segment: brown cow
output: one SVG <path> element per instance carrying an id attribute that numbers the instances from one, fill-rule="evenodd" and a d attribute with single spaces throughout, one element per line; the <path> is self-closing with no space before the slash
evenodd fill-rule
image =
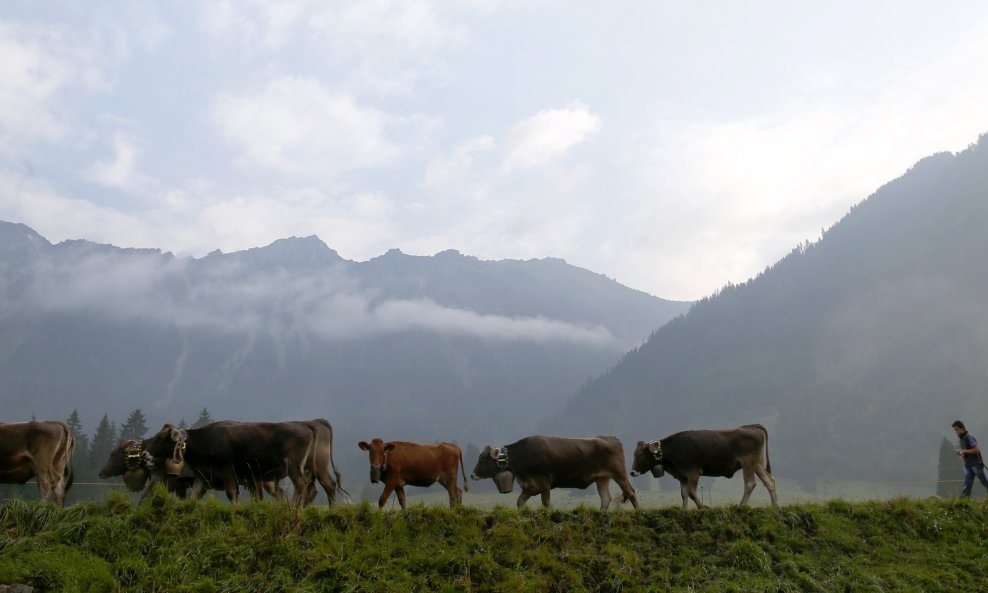
<path id="1" fill-rule="evenodd" d="M 623 446 L 617 438 L 612 436 L 599 436 L 591 438 L 571 438 L 535 435 L 496 449 L 487 446 L 481 453 L 472 474 L 473 479 L 494 478 L 500 492 L 507 493 L 512 490 L 514 478 L 522 489 L 516 505 L 521 508 L 532 495 L 540 494 L 543 506 L 550 506 L 550 490 L 558 487 L 584 489 L 595 483 L 601 500 L 600 509 L 606 511 L 612 499 L 608 486 L 612 478 L 624 493 L 619 502 L 630 501 L 635 509 L 639 507 L 635 491 L 626 474 Z"/>
<path id="2" fill-rule="evenodd" d="M 73 480 L 72 462 L 75 442 L 72 432 L 66 424 L 58 421 L 32 421 L 24 423 L 0 423 L 0 483 L 24 484 L 33 477 L 37 478 L 40 499 L 45 502 L 53 492 L 57 504 L 62 507 Z"/>
<path id="3" fill-rule="evenodd" d="M 739 470 L 743 470 L 744 484 L 744 493 L 739 505 L 746 505 L 756 484 L 755 475 L 761 480 L 769 492 L 772 505 L 778 505 L 775 485 L 768 453 L 768 432 L 760 423 L 731 429 L 682 431 L 658 440 L 637 443 L 634 455 L 631 476 L 639 476 L 650 470 L 655 477 L 661 477 L 666 471 L 680 482 L 683 508 L 687 508 L 689 498 L 700 508 L 704 507 L 696 492 L 699 476 L 718 476 L 730 478 Z"/>
<path id="4" fill-rule="evenodd" d="M 358 443 L 359 448 L 369 452 L 371 483 L 384 482 L 384 490 L 378 501 L 379 507 L 383 507 L 393 491 L 397 491 L 397 498 L 402 509 L 406 507 L 404 486 L 429 487 L 437 481 L 448 490 L 450 507 L 462 504 L 462 492 L 457 486 L 457 463 L 463 475 L 464 490 L 469 491 L 460 448 L 454 444 L 445 442 L 433 445 L 423 445 L 415 443 L 398 441 L 385 442 L 376 437 L 369 443 L 362 441 Z"/>

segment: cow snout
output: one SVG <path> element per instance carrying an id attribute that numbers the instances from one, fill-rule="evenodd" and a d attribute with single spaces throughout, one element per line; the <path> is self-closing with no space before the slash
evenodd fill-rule
<path id="1" fill-rule="evenodd" d="M 370 478 L 371 482 L 376 484 L 381 481 L 382 470 L 379 465 L 371 468 L 370 473 Z"/>
<path id="2" fill-rule="evenodd" d="M 637 477 L 641 475 L 637 470 L 633 470 L 630 472 L 630 476 L 633 477 Z"/>
<path id="3" fill-rule="evenodd" d="M 482 479 L 478 477 L 476 473 L 471 473 L 471 479 L 475 480 L 479 480 Z"/>

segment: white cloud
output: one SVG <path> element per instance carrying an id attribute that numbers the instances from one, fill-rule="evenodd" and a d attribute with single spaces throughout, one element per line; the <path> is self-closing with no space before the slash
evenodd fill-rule
<path id="1" fill-rule="evenodd" d="M 628 198 L 632 212 L 625 225 L 619 278 L 647 278 L 646 290 L 673 298 L 697 298 L 728 282 L 741 282 L 756 274 L 804 240 L 819 238 L 820 230 L 833 224 L 853 205 L 905 171 L 920 158 L 944 150 L 962 150 L 988 128 L 988 61 L 988 37 L 965 41 L 939 58 L 875 78 L 865 71 L 798 73 L 781 103 L 754 114 L 734 119 L 679 120 L 663 119 L 649 129 L 650 137 L 634 139 L 645 151 L 627 148 L 625 154 L 633 155 L 638 181 Z"/>
<path id="2" fill-rule="evenodd" d="M 601 119 L 581 103 L 573 103 L 563 108 L 543 110 L 515 125 L 509 133 L 506 142 L 506 153 L 503 165 L 504 169 L 508 171 L 544 165 L 583 142 L 600 130 Z"/>
<path id="3" fill-rule="evenodd" d="M 52 241 L 83 238 L 97 242 L 112 243 L 123 246 L 154 246 L 152 229 L 154 222 L 110 208 L 104 207 L 85 200 L 68 198 L 60 194 L 47 183 L 41 180 L 20 175 L 0 168 L 0 220 L 23 222 Z"/>
<path id="4" fill-rule="evenodd" d="M 491 136 L 483 135 L 468 140 L 455 147 L 450 154 L 433 158 L 426 167 L 423 184 L 427 188 L 433 190 L 447 191 L 453 188 L 458 188 L 474 177 L 473 168 L 477 157 L 491 151 L 495 145 L 495 141 Z"/>
<path id="5" fill-rule="evenodd" d="M 398 46 L 408 49 L 433 49 L 450 42 L 462 39 L 464 34 L 462 28 L 442 16 L 431 1 L 423 0 L 368 0 L 360 2 L 327 2 L 320 0 L 252 0 L 245 2 L 220 1 L 202 3 L 199 25 L 209 34 L 221 39 L 240 41 L 243 46 L 271 51 L 279 49 L 301 37 L 308 42 L 318 40 L 331 46 L 338 52 L 360 54 L 385 46 Z"/>
<path id="6" fill-rule="evenodd" d="M 335 16 L 338 30 L 363 37 L 381 37 L 394 39 L 411 48 L 436 47 L 445 43 L 461 39 L 464 33 L 459 27 L 443 20 L 430 2 L 423 0 L 368 0 L 360 2 L 347 4 Z"/>
<path id="7" fill-rule="evenodd" d="M 45 182 L 0 168 L 0 220 L 23 222 L 52 241 L 80 238 L 127 247 L 154 247 L 184 255 L 202 255 L 218 248 L 226 252 L 246 249 L 291 236 L 319 235 L 346 257 L 364 259 L 378 255 L 393 246 L 394 238 L 399 234 L 397 218 L 399 212 L 391 200 L 382 194 L 362 192 L 337 196 L 309 188 L 272 190 L 268 192 L 226 193 L 208 184 L 192 183 L 186 188 L 160 192 L 153 183 L 146 192 L 145 208 L 131 213 L 122 212 L 114 208 L 64 196 Z"/>
<path id="8" fill-rule="evenodd" d="M 213 107 L 213 117 L 229 140 L 242 148 L 247 165 L 259 165 L 279 172 L 311 178 L 331 178 L 356 169 L 386 165 L 395 161 L 400 155 L 400 149 L 388 136 L 389 116 L 375 109 L 359 105 L 351 95 L 332 91 L 316 79 L 300 77 L 283 77 L 272 81 L 259 93 L 242 95 L 222 94 Z"/>
<path id="9" fill-rule="evenodd" d="M 128 192 L 137 193 L 146 189 L 153 180 L 139 172 L 136 166 L 139 155 L 139 151 L 137 143 L 125 134 L 117 133 L 114 137 L 114 158 L 109 161 L 100 161 L 92 165 L 87 172 L 87 176 L 90 180 L 105 186 L 122 190 Z"/>
<path id="10" fill-rule="evenodd" d="M 197 266 L 193 273 L 191 260 L 111 252 L 65 254 L 62 258 L 45 258 L 31 270 L 32 285 L 21 305 L 39 306 L 48 310 L 83 312 L 114 321 L 151 323 L 160 326 L 273 336 L 280 344 L 294 338 L 304 340 L 310 337 L 349 339 L 411 331 L 422 331 L 496 341 L 567 342 L 606 348 L 615 348 L 615 337 L 602 326 L 585 327 L 543 317 L 505 317 L 446 307 L 429 300 L 383 300 L 365 291 L 340 268 L 302 274 L 262 271 L 231 262 Z"/>
<path id="11" fill-rule="evenodd" d="M 0 95 L 0 153 L 12 154 L 23 151 L 24 147 L 35 143 L 56 141 L 64 137 L 67 127 L 56 100 L 57 95 L 66 88 L 77 84 L 92 87 L 102 82 L 101 76 L 94 63 L 94 55 L 89 41 L 68 34 L 56 28 L 45 28 L 4 21 L 0 21 Z"/>

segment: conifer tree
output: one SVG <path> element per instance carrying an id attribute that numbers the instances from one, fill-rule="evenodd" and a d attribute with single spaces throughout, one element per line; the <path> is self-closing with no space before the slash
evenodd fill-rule
<path id="1" fill-rule="evenodd" d="M 148 429 L 145 417 L 141 409 L 137 407 L 130 415 L 124 424 L 120 427 L 120 440 L 142 440 L 146 434 Z"/>
<path id="2" fill-rule="evenodd" d="M 939 452 L 937 495 L 943 498 L 956 498 L 960 492 L 962 485 L 956 481 L 964 477 L 964 469 L 962 460 L 955 452 L 956 447 L 950 443 L 947 438 L 943 438 L 940 445 Z"/>
<path id="3" fill-rule="evenodd" d="M 188 428 L 188 424 L 183 416 L 177 426 L 177 428 L 182 429 Z"/>
<path id="4" fill-rule="evenodd" d="M 117 429 L 114 423 L 110 422 L 107 415 L 105 413 L 93 436 L 90 452 L 90 462 L 92 467 L 99 468 L 107 461 L 110 453 L 116 445 L 117 441 Z"/>
<path id="5" fill-rule="evenodd" d="M 196 422 L 192 426 L 192 428 L 199 428 L 213 422 L 213 421 L 206 407 L 204 407 L 200 413 L 199 417 Z"/>
<path id="6" fill-rule="evenodd" d="M 74 464 L 76 471 L 80 471 L 88 475 L 90 452 L 90 440 L 88 435 L 84 432 L 80 417 L 77 409 L 74 409 L 66 422 L 75 437 Z"/>

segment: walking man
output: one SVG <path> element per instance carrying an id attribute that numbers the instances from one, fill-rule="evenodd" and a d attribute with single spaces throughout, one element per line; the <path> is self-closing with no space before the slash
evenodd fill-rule
<path id="1" fill-rule="evenodd" d="M 970 498 L 975 476 L 979 479 L 980 483 L 988 489 L 988 478 L 986 478 L 980 446 L 974 436 L 969 433 L 961 420 L 953 422 L 952 427 L 959 438 L 960 448 L 956 450 L 957 454 L 963 457 L 966 471 L 961 498 Z"/>

